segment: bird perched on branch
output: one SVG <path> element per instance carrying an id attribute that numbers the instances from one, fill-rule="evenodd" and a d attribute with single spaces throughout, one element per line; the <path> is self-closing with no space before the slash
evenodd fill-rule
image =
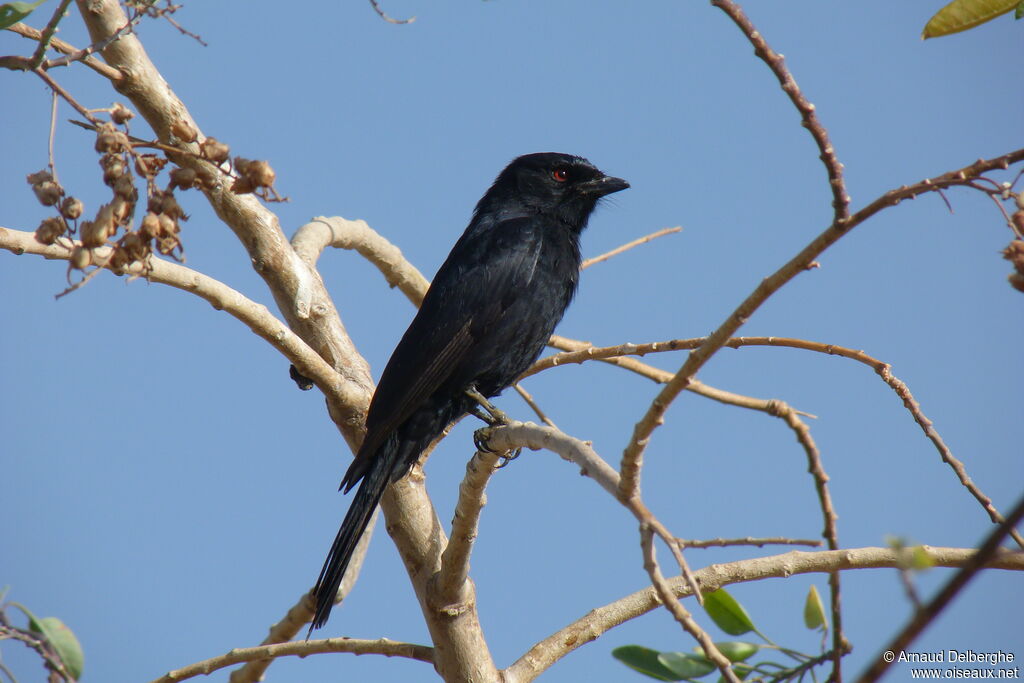
<path id="1" fill-rule="evenodd" d="M 388 483 L 405 476 L 425 448 L 454 420 L 478 408 L 478 399 L 494 397 L 510 385 L 536 360 L 576 291 L 581 260 L 578 239 L 599 199 L 630 186 L 625 180 L 605 175 L 584 158 L 560 153 L 535 153 L 513 159 L 477 204 L 469 225 L 436 274 L 413 321 L 399 343 L 384 370 L 368 410 L 365 437 L 340 486 L 346 492 L 360 484 L 314 588 L 316 611 L 309 631 L 325 625 L 350 558 Z"/>

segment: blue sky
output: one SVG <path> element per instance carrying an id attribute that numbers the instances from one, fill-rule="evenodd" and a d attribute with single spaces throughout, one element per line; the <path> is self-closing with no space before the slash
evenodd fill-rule
<path id="1" fill-rule="evenodd" d="M 604 345 L 699 336 L 713 331 L 752 289 L 826 227 L 831 215 L 829 189 L 815 147 L 770 73 L 725 15 L 701 2 L 387 2 L 391 16 L 418 16 L 411 26 L 387 25 L 364 2 L 281 4 L 233 1 L 187 4 L 175 18 L 210 43 L 205 48 L 162 22 L 144 22 L 139 33 L 152 58 L 206 133 L 229 142 L 235 155 L 269 160 L 290 203 L 274 206 L 289 234 L 315 214 L 365 219 L 430 277 L 464 227 L 473 205 L 506 161 L 525 152 L 552 150 L 580 154 L 633 185 L 599 209 L 583 239 L 588 257 L 665 226 L 683 225 L 683 231 L 589 269 L 558 333 Z M 237 321 L 180 291 L 104 274 L 63 300 L 64 264 L 0 253 L 3 329 L 0 341 L 1 584 L 38 614 L 62 617 L 86 647 L 85 680 L 149 680 L 176 667 L 257 642 L 313 582 L 348 501 L 335 491 L 349 456 L 315 392 L 299 393 L 287 378 L 287 362 Z M 857 348 L 891 363 L 981 488 L 1005 511 L 1021 493 L 1019 360 L 1022 298 L 1005 283 L 1011 267 L 998 255 L 1011 236 L 989 198 L 951 189 L 952 215 L 936 195 L 905 203 L 857 228 L 759 310 L 741 334 L 799 337 Z M 1021 26 L 1006 17 L 964 34 L 922 43 L 919 30 L 941 3 L 801 2 L 750 5 L 750 16 L 788 65 L 828 127 L 857 208 L 889 189 L 1021 147 Z M 782 348 L 721 351 L 699 376 L 710 385 L 762 398 L 780 398 L 819 417 L 810 423 L 830 477 L 844 547 L 882 545 L 889 534 L 932 545 L 973 546 L 988 532 L 987 516 L 959 484 L 894 395 L 869 369 L 846 360 Z M 497 664 L 507 666 L 533 643 L 596 607 L 647 585 L 633 519 L 600 489 L 549 452 L 528 453 L 493 478 L 473 562 L 481 618 Z M 647 503 L 671 530 L 688 538 L 778 535 L 815 538 L 823 526 L 802 451 L 779 420 L 687 395 L 677 401 L 649 447 L 643 487 Z M 558 425 L 616 463 L 632 429 L 659 388 L 646 380 L 594 363 L 560 368 L 525 382 Z M 0 226 L 31 231 L 45 215 L 23 178 L 45 165 L 50 95 L 38 79 L 4 70 Z M 354 253 L 326 253 L 319 265 L 347 327 L 377 376 L 413 313 L 407 301 Z M 1024 658 L 1024 593 L 1018 576 L 989 571 L 974 582 L 914 649 L 1005 650 Z M 322 634 L 429 642 L 411 589 L 390 540 L 382 532 L 374 540 L 357 588 Z M 879 570 L 844 574 L 849 676 L 861 670 L 911 613 L 895 572 Z M 187 263 L 274 307 L 242 248 L 195 193 L 182 196 Z M 611 659 L 610 650 L 627 643 L 687 651 L 693 645 L 666 613 L 656 612 L 612 631 L 551 668 L 549 680 L 643 680 Z M 811 582 L 825 592 L 824 575 L 758 582 L 733 588 L 762 630 L 784 645 L 815 653 L 818 636 L 802 628 L 802 600 Z M 396 659 L 327 655 L 275 664 L 270 680 L 432 680 L 430 666 Z M 105 200 L 90 136 L 63 123 L 57 131 L 57 166 L 64 185 L 93 209 Z M 446 524 L 472 444 L 467 420 L 429 460 L 427 485 Z M 93 72 L 78 67 L 54 73 L 89 108 L 120 99 Z M 688 550 L 694 567 L 782 550 Z M 31 655 L 5 643 L 0 655 L 25 681 L 39 674 Z M 61 37 L 80 46 L 88 42 L 74 13 L 62 26 Z M 0 32 L 0 54 L 28 53 L 29 42 Z M 927 595 L 950 574 L 934 569 L 917 580 Z M 511 394 L 500 405 L 522 420 L 533 415 Z M 646 359 L 673 371 L 684 361 L 679 353 Z M 53 2 L 29 22 L 41 27 Z"/>

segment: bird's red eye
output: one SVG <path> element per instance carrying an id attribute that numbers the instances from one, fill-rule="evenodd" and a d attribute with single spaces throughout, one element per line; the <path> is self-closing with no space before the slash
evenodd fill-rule
<path id="1" fill-rule="evenodd" d="M 569 178 L 569 173 L 568 169 L 564 168 L 558 168 L 553 170 L 551 175 L 554 180 L 558 182 L 566 182 Z"/>

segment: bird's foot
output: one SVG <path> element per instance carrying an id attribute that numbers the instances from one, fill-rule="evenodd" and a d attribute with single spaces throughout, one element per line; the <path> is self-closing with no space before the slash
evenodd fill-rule
<path id="1" fill-rule="evenodd" d="M 486 453 L 498 453 L 489 446 L 490 427 L 485 427 L 475 431 L 473 437 L 474 445 L 479 452 Z M 518 448 L 511 451 L 502 452 L 498 459 L 497 468 L 502 468 L 521 455 L 522 448 Z"/>
<path id="2" fill-rule="evenodd" d="M 473 386 L 466 389 L 466 394 L 477 402 L 487 413 L 487 415 L 483 414 L 478 408 L 471 409 L 470 412 L 491 426 L 506 424 L 511 422 L 507 414 L 496 407 Z"/>

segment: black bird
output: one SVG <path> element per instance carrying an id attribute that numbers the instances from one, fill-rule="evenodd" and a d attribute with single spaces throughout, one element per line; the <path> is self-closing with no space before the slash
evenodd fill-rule
<path id="1" fill-rule="evenodd" d="M 454 420 L 475 409 L 478 403 L 466 392 L 475 391 L 490 399 L 514 382 L 538 357 L 576 291 L 581 260 L 578 239 L 600 197 L 630 187 L 625 180 L 607 176 L 582 157 L 556 153 L 535 153 L 516 158 L 503 170 L 475 208 L 471 222 L 435 276 L 416 315 L 385 367 L 367 413 L 366 436 L 340 486 L 346 492 L 361 481 L 315 586 L 316 610 L 310 630 L 325 625 L 352 553 L 388 483 L 404 476 L 431 442 Z"/>

